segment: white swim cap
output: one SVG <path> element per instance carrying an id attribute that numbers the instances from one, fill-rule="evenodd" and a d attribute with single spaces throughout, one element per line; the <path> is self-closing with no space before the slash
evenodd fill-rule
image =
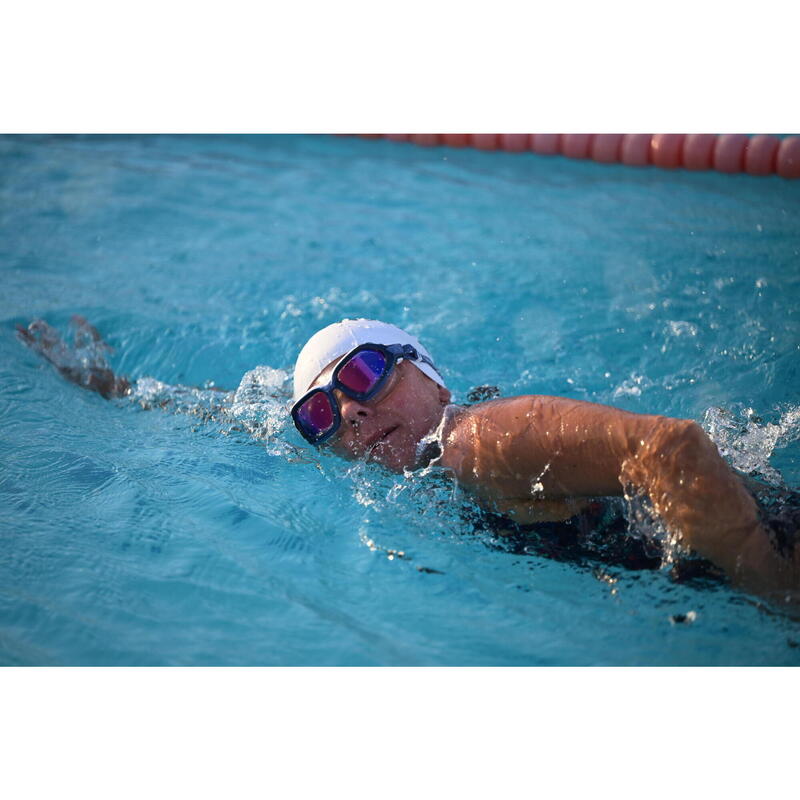
<path id="1" fill-rule="evenodd" d="M 386 345 L 401 344 L 410 344 L 421 354 L 432 360 L 429 353 L 414 336 L 393 325 L 374 320 L 360 319 L 345 319 L 340 322 L 329 325 L 312 336 L 302 349 L 297 359 L 294 372 L 294 398 L 295 402 L 308 390 L 311 384 L 324 368 L 336 358 L 344 355 L 359 345 L 369 343 Z M 409 359 L 411 363 L 438 384 L 445 387 L 444 379 L 435 368 L 421 361 Z"/>

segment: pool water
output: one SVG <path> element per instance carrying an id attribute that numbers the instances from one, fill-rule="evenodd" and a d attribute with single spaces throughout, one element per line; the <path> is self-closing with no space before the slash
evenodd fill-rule
<path id="1" fill-rule="evenodd" d="M 14 326 L 40 316 L 64 332 L 73 312 L 85 315 L 116 349 L 110 361 L 120 373 L 173 383 L 237 388 L 243 374 L 259 364 L 289 371 L 302 344 L 316 329 L 350 315 L 384 319 L 412 331 L 429 348 L 459 402 L 478 384 L 496 385 L 504 396 L 525 393 L 561 395 L 700 421 L 735 465 L 774 484 L 800 485 L 800 184 L 773 178 L 633 169 L 571 160 L 315 136 L 221 137 L 3 137 L 0 146 L 0 663 L 48 665 L 545 665 L 800 664 L 800 625 L 788 614 L 721 583 L 675 583 L 665 570 L 632 571 L 589 563 L 561 562 L 505 547 L 492 530 L 470 526 L 463 496 L 440 475 L 397 476 L 314 452 L 287 423 L 280 401 L 265 410 L 266 441 L 256 441 L 236 426 L 109 401 L 69 384 L 14 338 Z"/>

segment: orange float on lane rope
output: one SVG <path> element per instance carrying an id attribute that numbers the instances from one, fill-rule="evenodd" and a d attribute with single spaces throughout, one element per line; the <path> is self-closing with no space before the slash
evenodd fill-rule
<path id="1" fill-rule="evenodd" d="M 790 137 L 781 141 L 777 151 L 776 164 L 776 170 L 779 175 L 784 178 L 800 178 L 800 138 L 796 137 Z"/>
<path id="2" fill-rule="evenodd" d="M 650 150 L 652 134 L 625 134 L 623 138 L 621 146 L 621 159 L 624 164 L 631 166 L 644 166 L 650 163 Z"/>
<path id="3" fill-rule="evenodd" d="M 500 134 L 500 145 L 501 149 L 511 152 L 523 152 L 530 149 L 530 134 Z"/>
<path id="4" fill-rule="evenodd" d="M 684 168 L 691 170 L 704 170 L 711 169 L 713 161 L 713 154 L 717 136 L 714 134 L 687 134 L 684 140 L 682 151 L 682 164 Z"/>
<path id="5" fill-rule="evenodd" d="M 656 134 L 651 137 L 650 148 L 650 154 L 652 163 L 656 166 L 666 169 L 673 169 L 678 167 L 681 163 L 682 146 L 685 138 L 685 134 Z"/>
<path id="6" fill-rule="evenodd" d="M 718 137 L 714 150 L 713 165 L 716 170 L 727 173 L 737 173 L 742 171 L 744 167 L 744 156 L 748 138 L 746 134 L 725 134 Z"/>
<path id="7" fill-rule="evenodd" d="M 437 146 L 440 141 L 440 134 L 410 134 L 410 140 L 414 143 L 423 146 Z"/>
<path id="8" fill-rule="evenodd" d="M 602 163 L 614 163 L 620 160 L 620 153 L 623 134 L 596 134 L 593 139 L 591 145 L 590 155 L 593 160 Z"/>
<path id="9" fill-rule="evenodd" d="M 499 135 L 495 134 L 470 134 L 470 141 L 472 145 L 479 149 L 486 150 L 493 150 L 497 149 Z"/>
<path id="10" fill-rule="evenodd" d="M 537 154 L 544 155 L 555 155 L 561 153 L 560 146 L 561 134 L 532 134 L 532 148 Z"/>
<path id="11" fill-rule="evenodd" d="M 561 141 L 561 151 L 563 155 L 571 158 L 580 159 L 588 158 L 593 136 L 592 134 L 564 134 Z"/>
<path id="12" fill-rule="evenodd" d="M 450 133 L 452 134 L 442 134 L 441 136 L 443 145 L 451 147 L 465 147 L 469 145 L 469 134 Z"/>
<path id="13" fill-rule="evenodd" d="M 768 175 L 775 172 L 777 151 L 780 143 L 776 136 L 766 135 L 756 135 L 747 141 L 744 160 L 744 170 L 751 175 Z"/>

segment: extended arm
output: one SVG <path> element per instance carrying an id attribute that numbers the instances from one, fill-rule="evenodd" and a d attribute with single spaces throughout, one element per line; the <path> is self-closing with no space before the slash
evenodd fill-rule
<path id="1" fill-rule="evenodd" d="M 26 329 L 17 325 L 17 336 L 27 346 L 53 365 L 64 378 L 107 399 L 118 397 L 130 396 L 144 408 L 155 407 L 204 416 L 212 416 L 217 407 L 224 405 L 225 390 L 217 388 L 206 389 L 184 386 L 171 386 L 147 377 L 133 384 L 126 376 L 115 375 L 106 360 L 106 353 L 112 352 L 112 348 L 103 341 L 97 329 L 81 316 L 75 314 L 70 321 L 74 333 L 72 346 L 61 339 L 59 332 L 43 320 L 35 318 Z"/>
<path id="2" fill-rule="evenodd" d="M 26 328 L 17 325 L 17 336 L 25 344 L 52 364 L 64 378 L 85 388 L 96 392 L 106 398 L 124 396 L 130 392 L 130 382 L 126 377 L 115 375 L 105 360 L 105 353 L 112 350 L 102 339 L 97 329 L 84 318 L 75 314 L 71 320 L 74 331 L 74 346 L 71 347 L 63 341 L 57 331 L 41 319 L 36 319 Z"/>
<path id="3" fill-rule="evenodd" d="M 64 342 L 57 331 L 41 319 L 34 320 L 27 328 L 17 326 L 17 336 L 26 345 L 52 364 L 64 378 L 106 398 L 128 397 L 144 409 L 156 408 L 197 417 L 204 421 L 215 421 L 233 426 L 231 430 L 243 430 L 256 438 L 266 438 L 274 432 L 276 418 L 284 416 L 279 413 L 288 397 L 285 372 L 267 367 L 257 367 L 245 374 L 237 390 L 233 392 L 215 387 L 204 388 L 166 384 L 152 378 L 141 378 L 132 384 L 127 377 L 115 375 L 104 357 L 111 349 L 101 338 L 99 332 L 82 317 L 74 316 L 71 321 L 74 332 L 74 345 Z"/>

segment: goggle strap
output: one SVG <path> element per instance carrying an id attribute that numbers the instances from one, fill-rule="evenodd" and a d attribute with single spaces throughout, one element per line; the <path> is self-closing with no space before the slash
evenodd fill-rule
<path id="1" fill-rule="evenodd" d="M 404 344 L 402 347 L 402 355 L 399 357 L 421 361 L 432 367 L 432 368 L 438 372 L 432 360 L 426 356 L 420 353 L 410 344 Z"/>

